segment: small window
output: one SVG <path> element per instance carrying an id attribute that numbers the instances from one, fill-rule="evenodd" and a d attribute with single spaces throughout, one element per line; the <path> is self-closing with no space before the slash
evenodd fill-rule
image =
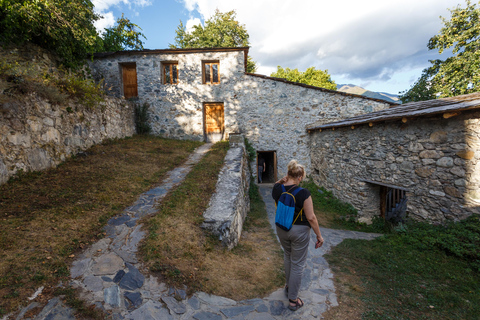
<path id="1" fill-rule="evenodd" d="M 178 62 L 164 62 L 166 63 L 162 63 L 163 79 L 163 83 L 166 84 L 177 84 L 178 82 Z"/>
<path id="2" fill-rule="evenodd" d="M 219 65 L 219 61 L 204 61 L 202 67 L 203 65 L 203 83 L 206 84 L 216 84 L 220 83 Z"/>

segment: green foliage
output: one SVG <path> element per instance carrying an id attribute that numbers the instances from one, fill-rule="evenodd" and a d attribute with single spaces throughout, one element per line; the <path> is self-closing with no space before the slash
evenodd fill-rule
<path id="1" fill-rule="evenodd" d="M 45 1 L 27 0 L 20 1 L 14 0 L 1 0 L 0 11 L 0 27 L 2 31 L 0 40 L 5 43 L 16 43 L 31 42 L 58 54 L 64 60 L 64 64 L 69 67 L 75 67 L 89 54 L 93 53 L 96 45 L 98 36 L 93 23 L 100 18 L 94 11 L 94 6 L 90 0 L 76 0 L 72 1 L 60 0 Z"/>
<path id="2" fill-rule="evenodd" d="M 421 77 L 414 83 L 410 89 L 405 91 L 399 92 L 399 97 L 402 103 L 406 103 L 410 102 L 431 100 L 436 98 L 436 93 L 437 91 L 432 82 L 432 78 L 434 74 L 434 67 L 423 69 Z"/>
<path id="3" fill-rule="evenodd" d="M 400 241 L 403 243 L 407 243 L 411 246 L 414 246 L 420 250 L 428 250 L 433 249 L 440 250 L 450 255 L 452 255 L 469 263 L 473 269 L 480 272 L 480 250 L 477 249 L 480 247 L 480 217 L 476 214 L 464 220 L 456 223 L 452 222 L 445 225 L 432 225 L 421 223 L 414 223 L 407 225 L 406 229 L 399 232 L 399 236 L 391 241 Z"/>
<path id="4" fill-rule="evenodd" d="M 287 68 L 283 69 L 281 66 L 277 66 L 277 71 L 270 75 L 271 77 L 282 78 L 294 82 L 320 87 L 332 90 L 336 90 L 337 86 L 328 73 L 328 70 L 317 70 L 313 67 L 307 68 L 305 72 L 302 72 L 297 69 L 293 69 Z"/>
<path id="5" fill-rule="evenodd" d="M 303 181 L 302 183 L 302 187 L 308 189 L 312 195 L 312 199 L 317 208 L 328 211 L 333 211 L 343 215 L 353 216 L 357 216 L 357 210 L 350 204 L 341 201 L 333 196 L 332 192 L 327 190 L 323 187 L 319 187 L 310 179 Z"/>
<path id="6" fill-rule="evenodd" d="M 401 93 L 406 101 L 421 101 L 412 99 L 432 99 L 432 93 L 438 94 L 439 97 L 450 97 L 479 91 L 480 87 L 480 70 L 478 66 L 480 63 L 480 54 L 478 49 L 480 45 L 480 9 L 477 4 L 473 4 L 467 0 L 465 9 L 459 6 L 448 10 L 452 13 L 449 20 L 441 16 L 443 26 L 438 35 L 433 36 L 429 41 L 428 48 L 431 50 L 437 49 L 440 54 L 446 50 L 452 48 L 453 56 L 443 60 L 431 60 L 432 66 L 425 70 L 420 78 L 410 90 Z"/>
<path id="7" fill-rule="evenodd" d="M 148 114 L 149 104 L 145 102 L 143 105 L 136 103 L 134 108 L 135 114 L 135 120 L 136 130 L 137 134 L 148 134 L 151 132 L 151 128 L 148 121 Z"/>
<path id="8" fill-rule="evenodd" d="M 27 0 L 0 0 L 0 41 L 4 44 L 21 44 L 27 42 L 33 43 L 54 53 L 63 60 L 62 62 L 66 67 L 75 69 L 83 65 L 84 60 L 95 52 L 102 51 L 118 51 L 128 49 L 143 49 L 143 44 L 139 37 L 146 37 L 140 32 L 135 30 L 140 28 L 122 15 L 117 21 L 116 26 L 106 29 L 102 40 L 93 24 L 101 17 L 94 12 L 94 6 L 90 0 L 53 0 L 49 1 Z"/>
<path id="9" fill-rule="evenodd" d="M 137 31 L 137 29 L 142 30 L 139 26 L 133 23 L 127 18 L 125 18 L 122 12 L 122 17 L 118 19 L 115 26 L 106 29 L 103 35 L 102 45 L 103 44 L 101 51 L 108 52 L 113 52 L 125 50 L 129 49 L 138 50 L 143 50 L 143 41 L 140 40 L 140 37 L 146 38 L 143 33 Z"/>
<path id="10" fill-rule="evenodd" d="M 477 319 L 480 312 L 480 273 L 472 268 L 472 260 L 458 257 L 434 244 L 447 238 L 450 232 L 435 226 L 424 224 L 420 225 L 408 225 L 408 231 L 385 235 L 371 241 L 346 239 L 325 256 L 339 280 L 346 276 L 349 281 L 360 284 L 353 293 L 363 301 L 365 309 L 361 319 Z M 448 241 L 451 247 L 464 247 L 472 239 L 467 237 L 461 238 L 451 237 Z M 461 234 L 470 233 L 472 221 L 458 223 L 455 227 Z M 474 228 L 478 237 L 477 221 Z"/>
<path id="11" fill-rule="evenodd" d="M 193 27 L 192 31 L 189 33 L 181 20 L 176 30 L 175 43 L 170 45 L 170 48 L 210 48 L 233 47 L 245 47 L 249 46 L 249 35 L 244 25 L 240 24 L 236 19 L 236 14 L 235 10 L 223 13 L 217 9 L 212 17 L 205 21 L 205 27 L 200 24 Z M 256 72 L 256 63 L 250 59 L 247 62 L 247 72 Z"/>
<path id="12" fill-rule="evenodd" d="M 104 93 L 102 89 L 101 83 L 96 84 L 93 80 L 85 77 L 80 73 L 67 73 L 64 77 L 59 79 L 55 81 L 57 86 L 67 93 L 70 97 L 75 98 L 83 105 L 89 109 L 93 109 L 99 104 L 104 101 Z"/>
<path id="13" fill-rule="evenodd" d="M 57 72 L 45 71 L 42 73 L 36 69 L 37 65 L 31 63 L 21 64 L 17 62 L 11 63 L 6 60 L 0 58 L 0 79 L 6 82 L 4 93 L 11 96 L 16 95 L 24 95 L 34 93 L 54 104 L 60 104 L 67 103 L 69 98 L 72 98 L 89 109 L 95 108 L 104 98 L 104 93 L 101 87 L 101 83 L 97 84 L 91 79 L 85 76 L 84 72 L 78 72 L 68 71 L 63 68 L 59 68 Z"/>
<path id="14" fill-rule="evenodd" d="M 245 136 L 244 140 L 246 148 L 247 153 L 248 155 L 248 159 L 251 161 L 255 161 L 256 157 L 256 151 L 250 143 L 246 137 Z"/>

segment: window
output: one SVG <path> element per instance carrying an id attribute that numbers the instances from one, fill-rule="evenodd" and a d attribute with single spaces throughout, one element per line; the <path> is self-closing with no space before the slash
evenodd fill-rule
<path id="1" fill-rule="evenodd" d="M 203 83 L 206 84 L 216 84 L 220 83 L 219 66 L 219 61 L 204 61 L 202 65 L 203 69 Z"/>
<path id="2" fill-rule="evenodd" d="M 164 62 L 163 64 L 162 62 L 163 76 L 163 83 L 166 84 L 177 84 L 178 82 L 178 62 Z"/>

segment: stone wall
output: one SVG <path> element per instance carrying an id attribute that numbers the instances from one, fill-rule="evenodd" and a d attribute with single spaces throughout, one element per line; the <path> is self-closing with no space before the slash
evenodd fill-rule
<path id="1" fill-rule="evenodd" d="M 288 162 L 294 158 L 306 167 L 307 175 L 311 172 L 310 162 L 309 137 L 305 129 L 306 126 L 315 122 L 320 123 L 330 122 L 388 108 L 390 104 L 362 97 L 304 85 L 294 84 L 278 79 L 246 74 L 244 78 L 235 85 L 234 90 L 228 95 L 231 100 L 232 108 L 235 112 L 240 132 L 244 134 L 252 145 L 258 151 L 276 151 L 278 179 L 286 175 Z M 252 171 L 256 173 L 253 169 L 257 164 L 253 164 Z"/>
<path id="2" fill-rule="evenodd" d="M 96 79 L 105 79 L 105 84 L 112 94 L 118 96 L 122 94 L 121 63 L 136 63 L 139 101 L 150 103 L 150 121 L 154 134 L 172 138 L 200 140 L 204 140 L 204 127 L 203 110 L 205 102 L 220 102 L 224 104 L 225 140 L 232 133 L 240 133 L 246 136 L 257 151 L 276 151 L 278 175 L 284 175 L 289 161 L 294 157 L 310 171 L 310 156 L 308 148 L 308 136 L 304 126 L 317 122 L 328 122 L 388 108 L 390 104 L 382 101 L 344 93 L 302 85 L 290 83 L 284 80 L 249 74 L 245 74 L 245 49 L 225 51 L 218 50 L 209 52 L 184 51 L 175 53 L 166 50 L 118 53 L 97 58 L 92 65 Z M 220 83 L 216 85 L 202 84 L 202 63 L 206 60 L 218 60 L 220 64 Z M 165 61 L 178 61 L 178 85 L 162 84 L 161 65 Z M 252 162 L 252 169 L 257 165 Z"/>
<path id="3" fill-rule="evenodd" d="M 240 238 L 245 218 L 250 208 L 249 188 L 250 180 L 250 173 L 243 135 L 232 135 L 230 142 L 230 148 L 225 158 L 225 163 L 220 172 L 216 187 L 216 190 L 210 201 L 209 206 L 203 215 L 205 220 L 202 227 L 218 236 L 224 246 L 230 249 L 237 245 Z"/>
<path id="4" fill-rule="evenodd" d="M 417 220 L 427 220 L 431 222 L 442 222 L 446 220 L 458 220 L 480 211 L 480 151 L 480 112 L 470 111 L 454 118 L 444 119 L 440 116 L 410 120 L 404 124 L 400 121 L 359 126 L 353 130 L 349 127 L 316 131 L 311 134 L 311 149 L 313 178 L 317 184 L 333 191 L 334 195 L 340 199 L 351 204 L 359 211 L 360 221 L 369 221 L 380 212 L 380 186 L 357 180 L 364 179 L 390 184 L 408 189 L 407 211 L 410 217 Z"/>
<path id="5" fill-rule="evenodd" d="M 63 106 L 53 105 L 41 99 L 35 95 L 29 95 L 22 100 L 4 103 L 0 107 L 0 184 L 4 183 L 12 176 L 21 170 L 25 172 L 41 170 L 56 166 L 69 156 L 84 150 L 109 138 L 121 138 L 134 135 L 135 129 L 133 107 L 127 104 L 125 100 L 109 98 L 95 110 L 87 110 L 83 107 L 71 103 Z"/>

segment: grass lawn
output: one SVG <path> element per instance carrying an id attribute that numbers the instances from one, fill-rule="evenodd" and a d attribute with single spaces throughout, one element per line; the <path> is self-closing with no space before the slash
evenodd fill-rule
<path id="1" fill-rule="evenodd" d="M 148 269 L 171 285 L 181 289 L 186 284 L 190 293 L 197 290 L 238 300 L 261 297 L 282 286 L 283 277 L 281 249 L 274 236 L 268 221 L 265 206 L 259 195 L 256 186 L 252 183 L 250 192 L 251 210 L 247 216 L 239 245 L 230 251 L 222 247 L 217 237 L 207 234 L 200 226 L 203 220 L 202 214 L 208 206 L 210 196 L 214 193 L 218 175 L 228 148 L 228 143 L 217 143 L 209 153 L 197 164 L 178 188 L 164 199 L 157 214 L 145 220 L 149 233 L 141 248 L 142 255 Z"/>
<path id="2" fill-rule="evenodd" d="M 107 141 L 88 150 L 81 156 L 73 157 L 54 169 L 38 172 L 23 174 L 0 187 L 0 315 L 15 310 L 21 304 L 27 303 L 27 297 L 31 296 L 40 286 L 45 286 L 42 297 L 46 298 L 53 293 L 53 286 L 69 277 L 69 266 L 75 255 L 85 247 L 103 237 L 102 228 L 110 217 L 120 213 L 135 201 L 140 194 L 155 186 L 166 172 L 183 162 L 201 142 L 169 140 L 148 136 L 137 136 L 128 139 Z"/>
<path id="3" fill-rule="evenodd" d="M 340 306 L 332 309 L 324 315 L 325 319 L 480 319 L 480 261 L 478 249 L 480 244 L 480 224 L 478 216 L 470 220 L 447 227 L 411 224 L 406 231 L 388 234 L 372 241 L 354 240 L 345 240 L 331 251 L 326 257 L 335 275 L 335 282 Z M 462 230 L 458 232 L 452 232 L 452 229 Z"/>

